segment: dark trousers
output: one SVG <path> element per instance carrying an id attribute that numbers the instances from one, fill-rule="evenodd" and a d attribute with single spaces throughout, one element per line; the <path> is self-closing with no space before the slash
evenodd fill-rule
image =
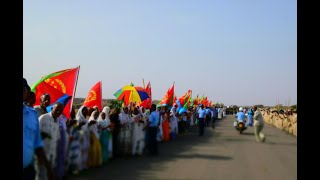
<path id="1" fill-rule="evenodd" d="M 183 121 L 182 119 L 181 124 L 181 133 L 185 133 L 186 131 L 186 121 Z"/>
<path id="2" fill-rule="evenodd" d="M 215 126 L 214 125 L 217 118 L 218 117 L 212 117 L 212 125 L 213 129 Z"/>
<path id="3" fill-rule="evenodd" d="M 35 174 L 34 163 L 33 163 L 27 167 L 23 169 L 23 179 L 26 180 L 34 180 L 35 178 Z"/>
<path id="4" fill-rule="evenodd" d="M 179 120 L 178 123 L 178 133 L 181 134 L 182 134 L 183 127 L 182 122 L 182 120 Z"/>
<path id="5" fill-rule="evenodd" d="M 190 127 L 190 121 L 192 120 L 188 119 L 186 122 L 186 131 L 189 131 Z"/>
<path id="6" fill-rule="evenodd" d="M 210 119 L 211 121 L 211 116 L 210 115 L 206 115 L 206 119 L 205 122 L 207 127 L 209 127 Z"/>
<path id="7" fill-rule="evenodd" d="M 205 125 L 204 118 L 199 118 L 198 120 L 199 132 L 199 136 L 203 136 L 204 134 L 204 127 Z"/>
<path id="8" fill-rule="evenodd" d="M 118 145 L 118 138 L 119 132 L 120 131 L 116 130 L 112 132 L 112 149 L 114 157 L 118 157 L 120 156 Z"/>
<path id="9" fill-rule="evenodd" d="M 156 137 L 158 129 L 158 127 L 148 127 L 148 146 L 147 144 L 150 154 L 152 155 L 156 155 L 158 154 L 158 150 Z"/>

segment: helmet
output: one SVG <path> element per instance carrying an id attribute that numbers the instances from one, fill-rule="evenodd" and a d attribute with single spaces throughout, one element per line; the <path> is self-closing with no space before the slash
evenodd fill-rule
<path id="1" fill-rule="evenodd" d="M 243 111 L 243 108 L 241 107 L 240 106 L 239 111 Z"/>

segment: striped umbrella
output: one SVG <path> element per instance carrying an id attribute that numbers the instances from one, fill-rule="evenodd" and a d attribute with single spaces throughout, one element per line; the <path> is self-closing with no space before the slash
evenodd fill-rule
<path id="1" fill-rule="evenodd" d="M 127 85 L 123 87 L 116 92 L 114 94 L 117 100 L 123 100 L 125 104 L 126 105 L 127 105 L 132 102 L 136 103 L 140 103 L 144 100 L 148 98 L 149 98 L 149 96 L 146 90 L 143 88 L 139 86 L 133 86 Z"/>

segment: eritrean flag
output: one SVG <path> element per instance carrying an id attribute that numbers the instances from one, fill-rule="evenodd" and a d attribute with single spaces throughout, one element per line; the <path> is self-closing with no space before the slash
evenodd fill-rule
<path id="1" fill-rule="evenodd" d="M 194 100 L 193 99 L 193 104 L 191 105 L 196 106 L 198 105 L 200 100 L 199 99 L 198 94 Z"/>
<path id="2" fill-rule="evenodd" d="M 55 72 L 47 75 L 43 77 L 31 87 L 31 91 L 35 92 L 36 98 L 35 106 L 40 104 L 40 98 L 43 93 L 47 93 L 50 94 L 51 100 L 51 105 L 55 103 L 56 102 L 61 102 L 66 103 L 65 106 L 63 113 L 68 119 L 70 116 L 71 109 L 74 96 L 76 88 L 76 84 L 78 77 L 80 66 L 79 67 L 67 69 Z M 71 104 L 70 102 L 69 100 L 71 100 Z"/>
<path id="3" fill-rule="evenodd" d="M 174 102 L 174 83 L 171 88 L 168 89 L 165 95 L 161 101 L 157 104 L 158 108 L 160 106 L 169 106 L 167 107 L 173 106 Z"/>
<path id="4" fill-rule="evenodd" d="M 208 101 L 207 97 L 205 97 L 201 99 L 201 103 L 205 106 L 208 106 Z"/>
<path id="5" fill-rule="evenodd" d="M 97 106 L 101 112 L 102 110 L 102 82 L 100 81 L 94 85 L 90 90 L 83 104 L 83 106 L 89 107 L 92 108 L 95 106 Z"/>
<path id="6" fill-rule="evenodd" d="M 186 93 L 177 100 L 179 100 L 182 107 L 186 105 L 189 101 L 191 97 L 192 93 L 192 90 L 188 90 L 188 92 Z"/>
<path id="7" fill-rule="evenodd" d="M 179 113 L 180 114 L 187 111 L 188 106 L 190 105 L 190 101 L 192 98 L 192 90 L 188 90 L 188 92 L 186 93 L 177 100 L 176 102 L 178 106 L 178 109 L 177 110 Z"/>

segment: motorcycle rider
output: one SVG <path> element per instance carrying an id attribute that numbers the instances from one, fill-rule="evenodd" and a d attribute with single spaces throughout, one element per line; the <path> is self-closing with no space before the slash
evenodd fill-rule
<path id="1" fill-rule="evenodd" d="M 239 121 L 240 122 L 244 122 L 242 123 L 246 124 L 245 121 L 246 123 L 245 118 L 245 113 L 243 112 L 243 108 L 241 107 L 240 106 L 239 111 L 236 115 L 235 117 L 238 119 L 234 122 L 234 127 L 236 127 Z"/>

